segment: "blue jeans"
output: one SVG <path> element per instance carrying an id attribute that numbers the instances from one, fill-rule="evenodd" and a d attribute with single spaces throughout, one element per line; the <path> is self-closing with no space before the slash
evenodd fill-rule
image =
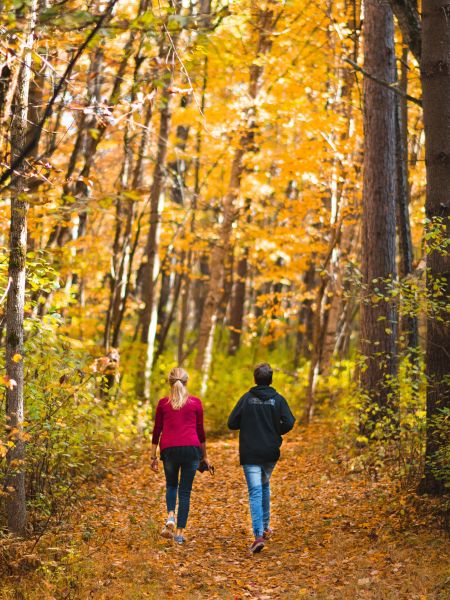
<path id="1" fill-rule="evenodd" d="M 262 537 L 264 530 L 268 529 L 270 521 L 270 477 L 274 468 L 276 463 L 266 463 L 262 465 L 255 465 L 247 464 L 243 465 L 244 472 L 247 482 L 249 497 L 249 501 L 254 537 Z"/>
<path id="2" fill-rule="evenodd" d="M 185 463 L 176 463 L 165 459 L 163 462 L 166 481 L 166 503 L 168 512 L 175 511 L 176 506 L 177 494 L 178 494 L 177 528 L 185 528 L 187 521 L 189 512 L 191 491 L 196 471 L 199 465 L 199 460 Z"/>

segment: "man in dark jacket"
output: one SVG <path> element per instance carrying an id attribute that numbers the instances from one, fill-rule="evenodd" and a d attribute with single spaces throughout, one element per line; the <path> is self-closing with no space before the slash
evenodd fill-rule
<path id="1" fill-rule="evenodd" d="M 228 426 L 231 430 L 240 430 L 239 439 L 240 463 L 243 467 L 248 487 L 250 509 L 255 540 L 250 548 L 250 553 L 257 553 L 263 549 L 265 540 L 271 536 L 270 521 L 270 476 L 280 456 L 280 447 L 282 443 L 282 436 L 293 428 L 295 419 L 285 399 L 271 386 L 273 371 L 269 364 L 263 363 L 255 367 L 254 378 L 256 385 L 241 397 L 229 417 Z"/>

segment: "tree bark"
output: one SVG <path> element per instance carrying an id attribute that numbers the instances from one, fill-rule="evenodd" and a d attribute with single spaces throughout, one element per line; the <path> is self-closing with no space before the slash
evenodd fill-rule
<path id="1" fill-rule="evenodd" d="M 426 200 L 426 215 L 428 220 L 441 229 L 442 239 L 449 239 L 450 173 L 450 6 L 447 0 L 424 0 L 422 6 L 422 28 L 423 34 L 421 71 L 425 136 L 425 148 L 427 181 Z M 420 488 L 422 492 L 439 495 L 445 492 L 443 472 L 438 473 L 433 467 L 437 454 L 449 442 L 438 431 L 435 420 L 443 409 L 450 407 L 450 381 L 448 375 L 448 367 L 450 359 L 450 327 L 448 309 L 450 290 L 450 255 L 445 248 L 429 248 L 427 259 L 427 288 L 429 296 L 440 304 L 434 310 L 428 312 L 426 352 L 427 398 L 427 424 L 425 472 Z M 436 295 L 436 283 L 442 291 Z"/>
<path id="2" fill-rule="evenodd" d="M 159 244 L 160 218 L 164 202 L 163 191 L 166 169 L 166 162 L 171 119 L 171 94 L 170 90 L 173 80 L 173 65 L 170 66 L 164 76 L 164 84 L 160 101 L 160 122 L 159 126 L 157 150 L 150 194 L 150 225 L 144 253 L 145 261 L 142 266 L 142 298 L 144 305 L 140 318 L 141 328 L 141 342 L 145 347 L 145 370 L 143 374 L 139 374 L 136 389 L 138 397 L 150 401 L 150 380 L 155 344 L 157 317 L 156 294 L 157 275 L 159 270 Z M 160 57 L 165 57 L 167 50 L 166 44 L 162 41 L 160 47 Z M 172 43 L 176 46 L 178 35 L 172 35 Z M 175 59 L 172 53 L 172 59 Z"/>
<path id="3" fill-rule="evenodd" d="M 296 333 L 296 337 L 294 361 L 293 365 L 296 370 L 299 366 L 301 357 L 308 358 L 311 356 L 311 347 L 313 328 L 313 319 L 312 300 L 311 295 L 314 287 L 315 273 L 314 263 L 310 263 L 304 275 L 303 279 L 306 297 L 301 303 L 298 315 L 298 325 Z"/>
<path id="4" fill-rule="evenodd" d="M 396 175 L 397 219 L 397 226 L 399 257 L 399 277 L 403 279 L 412 273 L 413 249 L 411 234 L 409 207 L 410 194 L 408 176 L 408 163 L 407 100 L 397 95 L 395 99 L 396 103 L 396 163 L 397 171 Z M 402 318 L 400 332 L 407 337 L 407 347 L 416 350 L 419 344 L 417 316 L 407 315 Z M 407 63 L 408 49 L 404 47 L 401 66 L 400 86 L 403 91 L 407 92 Z"/>
<path id="5" fill-rule="evenodd" d="M 244 246 L 242 257 L 238 261 L 236 271 L 236 278 L 230 312 L 230 335 L 228 353 L 231 355 L 235 355 L 240 346 L 243 327 L 244 310 L 246 294 L 246 281 L 248 270 L 248 255 L 249 251 L 247 246 Z"/>
<path id="6" fill-rule="evenodd" d="M 390 0 L 390 4 L 399 24 L 403 37 L 417 61 L 420 63 L 421 55 L 421 26 L 417 4 L 417 0 Z"/>
<path id="7" fill-rule="evenodd" d="M 107 352 L 111 346 L 116 347 L 119 341 L 121 325 L 129 290 L 129 283 L 133 258 L 132 229 L 136 214 L 136 203 L 132 197 L 124 197 L 119 193 L 116 203 L 116 222 L 110 278 L 110 297 L 105 325 L 104 344 Z M 152 82 L 154 78 L 152 71 L 149 78 L 151 91 L 146 98 L 148 103 L 143 121 L 143 127 L 138 144 L 137 157 L 134 163 L 133 150 L 134 137 L 131 133 L 133 126 L 131 114 L 127 120 L 123 138 L 124 156 L 120 179 L 120 192 L 126 192 L 132 190 L 136 192 L 142 187 L 144 156 L 149 142 L 150 132 L 149 127 L 153 112 L 152 95 L 154 90 Z M 144 36 L 141 36 L 138 50 L 134 60 L 133 82 L 130 100 L 131 105 L 136 99 L 136 95 L 141 83 L 140 70 L 145 59 L 141 55 Z"/>
<path id="8" fill-rule="evenodd" d="M 25 447 L 23 437 L 24 405 L 24 370 L 23 366 L 24 312 L 26 273 L 27 233 L 27 220 L 28 204 L 23 197 L 25 187 L 24 162 L 16 168 L 11 198 L 9 273 L 10 285 L 7 298 L 6 315 L 6 371 L 7 377 L 6 408 L 7 431 L 9 440 L 14 443 L 7 453 L 7 473 L 5 478 L 7 523 L 10 533 L 17 536 L 24 536 L 26 532 L 26 520 L 27 516 L 25 490 Z M 29 8 L 28 20 L 29 29 L 26 35 L 22 66 L 19 75 L 12 111 L 11 134 L 11 166 L 17 161 L 26 146 L 29 94 L 31 75 L 32 54 L 37 8 L 37 0 L 33 0 Z"/>
<path id="9" fill-rule="evenodd" d="M 181 367 L 185 359 L 184 345 L 187 331 L 192 285 L 192 277 L 193 253 L 190 247 L 186 256 L 186 266 L 185 273 L 182 284 L 181 301 L 181 309 L 179 333 L 178 344 L 178 363 Z M 202 145 L 202 124 L 199 124 L 196 134 L 194 166 L 194 186 L 191 204 L 190 235 L 194 237 L 196 226 L 196 216 L 198 201 L 200 193 L 200 169 L 201 165 L 200 160 Z M 206 54 L 203 60 L 202 92 L 201 97 L 201 114 L 204 116 L 206 100 L 206 92 L 208 80 L 208 58 Z M 206 2 L 204 5 L 205 10 L 210 8 L 210 3 Z M 202 283 L 198 279 L 197 284 L 197 291 L 201 287 Z M 195 322 L 200 322 L 200 318 L 194 318 Z"/>
<path id="10" fill-rule="evenodd" d="M 381 422 L 385 416 L 390 415 L 393 405 L 389 380 L 396 372 L 396 317 L 395 304 L 387 296 L 388 281 L 395 277 L 395 141 L 396 137 L 395 116 L 395 97 L 393 92 L 369 78 L 364 78 L 364 163 L 362 221 L 362 272 L 363 298 L 361 304 L 361 331 L 360 348 L 365 364 L 361 371 L 361 382 L 363 391 L 370 400 L 366 424 L 363 429 L 369 434 L 377 422 Z M 389 5 L 379 0 L 366 0 L 364 26 L 365 33 L 364 54 L 364 67 L 366 71 L 389 83 L 395 82 L 394 26 L 392 10 Z"/>

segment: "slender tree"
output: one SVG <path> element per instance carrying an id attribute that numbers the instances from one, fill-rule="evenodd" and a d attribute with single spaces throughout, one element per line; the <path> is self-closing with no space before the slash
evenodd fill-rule
<path id="1" fill-rule="evenodd" d="M 408 113 L 407 100 L 405 96 L 396 95 L 396 164 L 397 168 L 396 179 L 397 219 L 398 251 L 399 258 L 398 263 L 399 277 L 403 279 L 413 272 L 413 248 L 409 210 L 410 196 L 408 160 L 408 130 L 407 123 Z M 399 331 L 406 339 L 406 346 L 410 349 L 413 360 L 417 359 L 417 352 L 419 344 L 418 329 L 418 321 L 416 316 L 407 314 L 403 317 L 399 325 Z M 405 45 L 402 54 L 401 65 L 399 78 L 401 89 L 406 95 L 407 91 L 407 67 L 408 49 Z"/>
<path id="2" fill-rule="evenodd" d="M 146 347 L 145 371 L 136 389 L 139 397 L 144 397 L 148 401 L 150 397 L 150 378 L 154 355 L 157 318 L 156 286 L 159 269 L 159 244 L 160 222 L 164 199 L 163 189 L 166 173 L 166 167 L 172 110 L 172 99 L 171 88 L 174 78 L 176 57 L 175 55 L 179 34 L 173 33 L 169 41 L 165 33 L 160 43 L 159 56 L 162 64 L 166 56 L 170 56 L 170 60 L 165 67 L 165 72 L 162 77 L 163 85 L 159 108 L 160 118 L 157 149 L 150 193 L 150 224 L 145 247 L 145 261 L 142 266 L 142 297 L 144 304 L 141 316 L 141 342 Z"/>
<path id="3" fill-rule="evenodd" d="M 255 119 L 256 115 L 255 102 L 261 87 L 264 67 L 260 59 L 269 52 L 272 45 L 272 35 L 274 24 L 273 2 L 269 2 L 265 7 L 259 8 L 254 4 L 253 9 L 255 13 L 255 29 L 257 33 L 256 61 L 251 65 L 248 88 L 248 95 L 250 99 L 250 104 L 244 114 L 243 133 L 234 152 L 227 192 L 222 205 L 223 219 L 220 230 L 218 243 L 212 248 L 210 260 L 210 278 L 200 325 L 196 367 L 203 372 L 203 391 L 206 387 L 211 359 L 218 306 L 221 301 L 225 258 L 228 255 L 232 228 L 238 214 L 236 204 L 240 187 L 243 165 L 243 159 L 254 139 L 256 123 Z"/>
<path id="4" fill-rule="evenodd" d="M 25 283 L 26 279 L 27 223 L 28 204 L 24 197 L 26 179 L 24 162 L 21 162 L 16 169 L 11 196 L 10 236 L 9 245 L 9 287 L 6 311 L 6 369 L 8 381 L 6 396 L 6 412 L 8 436 L 13 445 L 7 453 L 7 474 L 5 479 L 7 520 L 9 532 L 18 536 L 24 536 L 26 527 L 25 468 L 25 449 L 23 437 L 24 405 L 24 377 L 23 360 Z M 37 0 L 33 0 L 27 11 L 28 30 L 25 34 L 23 58 L 12 107 L 12 116 L 10 134 L 11 156 L 12 165 L 25 149 L 28 124 L 28 105 L 31 74 L 32 50 L 34 40 L 37 6 Z"/>

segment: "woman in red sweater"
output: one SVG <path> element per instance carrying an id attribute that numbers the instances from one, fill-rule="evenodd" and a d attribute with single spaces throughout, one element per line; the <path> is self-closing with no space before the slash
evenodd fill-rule
<path id="1" fill-rule="evenodd" d="M 158 401 L 152 439 L 151 469 L 158 472 L 158 461 L 156 453 L 159 444 L 166 480 L 166 500 L 168 517 L 161 534 L 167 537 L 173 537 L 174 541 L 180 544 L 186 542 L 183 533 L 186 526 L 189 511 L 191 490 L 196 471 L 202 459 L 210 468 L 206 453 L 205 436 L 203 421 L 203 408 L 200 399 L 189 395 L 187 389 L 188 373 L 183 369 L 178 367 L 173 369 L 169 374 L 170 391 L 168 396 Z M 177 520 L 175 525 L 175 511 L 178 494 L 178 507 Z"/>

